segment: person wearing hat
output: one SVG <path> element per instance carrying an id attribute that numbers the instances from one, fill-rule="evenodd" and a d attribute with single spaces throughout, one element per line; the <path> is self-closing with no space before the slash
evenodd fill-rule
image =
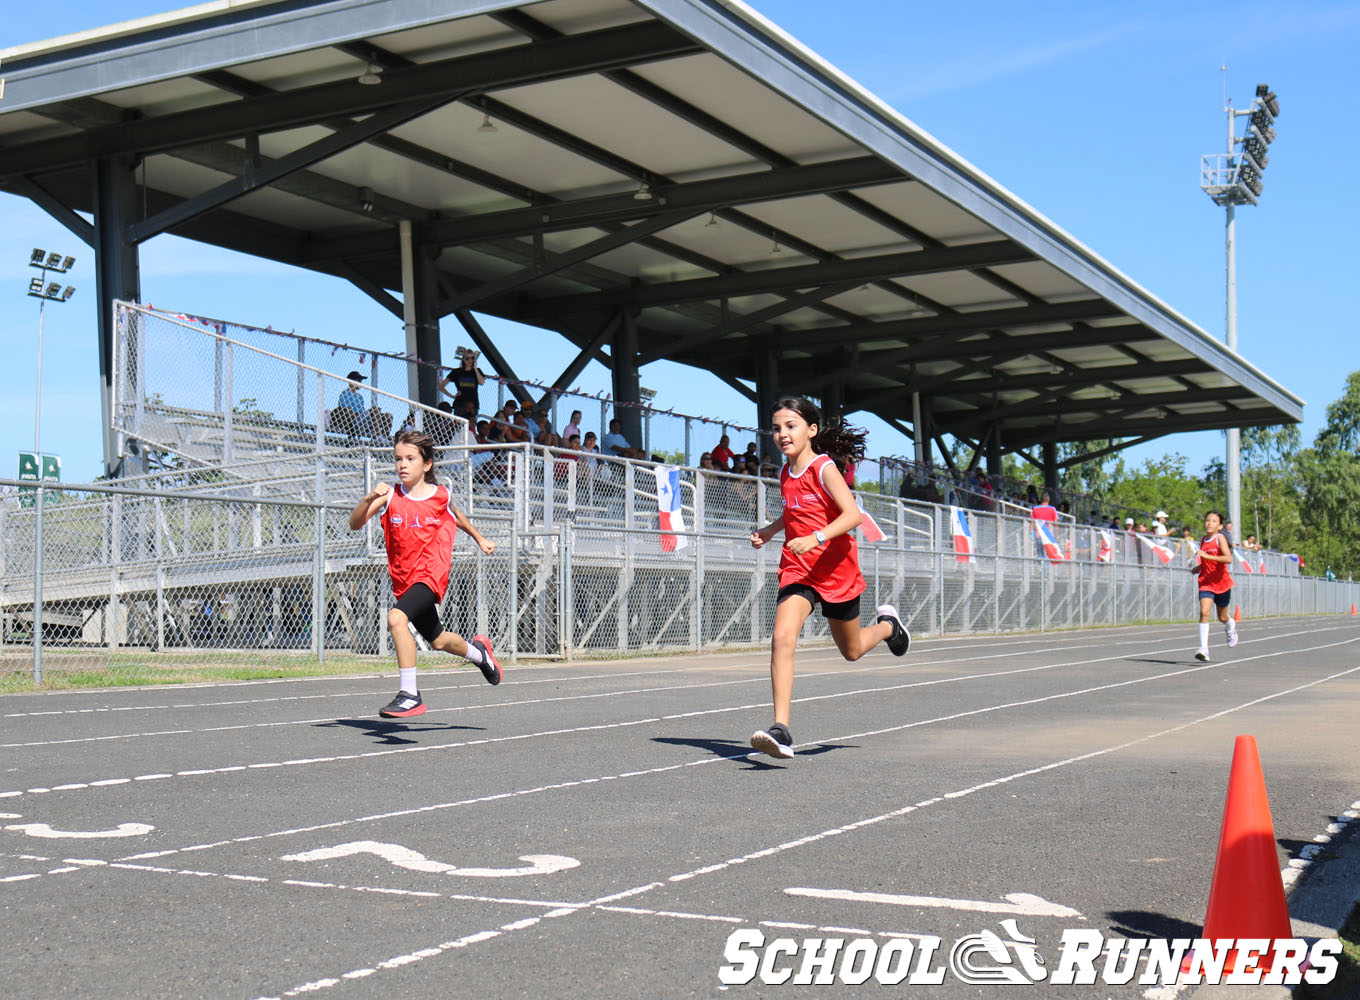
<path id="1" fill-rule="evenodd" d="M 359 383 L 365 381 L 365 376 L 353 370 L 347 374 L 348 385 L 338 398 L 336 407 L 332 414 L 332 429 L 344 432 L 352 437 L 360 431 L 361 416 L 366 409 L 359 391 Z"/>
<path id="2" fill-rule="evenodd" d="M 462 403 L 470 401 L 475 408 L 475 412 L 480 413 L 479 387 L 485 383 L 485 374 L 475 366 L 479 352 L 466 348 L 460 348 L 458 352 L 459 366 L 448 370 L 438 387 L 441 392 L 452 397 L 456 409 Z M 455 384 L 456 392 L 450 392 L 447 387 L 451 383 Z"/>
<path id="3" fill-rule="evenodd" d="M 1159 510 L 1154 514 L 1155 522 L 1153 528 L 1153 533 L 1158 537 L 1167 537 L 1170 533 L 1166 520 L 1169 515 L 1164 510 Z"/>

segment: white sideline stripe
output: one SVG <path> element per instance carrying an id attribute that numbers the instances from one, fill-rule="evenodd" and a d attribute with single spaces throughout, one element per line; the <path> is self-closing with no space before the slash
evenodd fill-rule
<path id="1" fill-rule="evenodd" d="M 490 737 L 445 744 L 434 744 L 315 758 L 301 758 L 280 762 L 192 769 L 175 772 L 174 776 L 191 777 L 239 772 L 251 769 L 357 760 L 402 754 L 457 749 L 465 747 L 632 726 L 726 712 L 752 710 L 763 707 L 764 703 L 731 706 L 621 722 L 501 737 Z M 1121 655 L 1081 661 L 1054 663 L 981 674 L 971 674 L 871 688 L 863 688 L 823 695 L 806 696 L 795 699 L 799 703 L 866 694 L 874 694 L 969 680 L 982 679 L 1123 659 Z M 99 782 L 71 783 L 61 786 L 63 790 L 77 790 L 100 785 L 123 783 L 136 780 L 150 780 L 151 775 L 133 778 L 105 779 Z M 30 794 L 48 794 L 56 789 L 45 787 L 33 787 L 28 789 L 0 792 L 0 799 Z M 1237 658 L 1217 665 L 1244 661 L 1252 658 Z M 1246 643 L 1268 641 L 1262 637 Z M 968 659 L 988 659 L 996 657 L 988 656 Z M 1316 634 L 1312 632 L 1288 634 Z M 1151 652 L 1169 652 L 1164 649 Z M 568 700 L 581 696 L 568 696 Z"/>
<path id="2" fill-rule="evenodd" d="M 103 706 L 0 714 L 0 718 L 20 718 L 57 715 L 179 710 L 357 697 L 382 697 L 390 688 L 368 692 L 337 692 L 209 702 L 122 706 Z M 948 652 L 979 648 L 993 649 L 1089 637 L 1091 628 L 1059 633 L 1052 632 L 1029 636 L 978 642 L 979 636 L 933 636 L 914 641 L 914 648 L 933 650 L 936 643 L 946 646 Z M 501 688 L 523 685 L 680 673 L 707 668 L 691 664 L 674 668 L 504 681 Z M 180 685 L 181 689 L 240 687 L 261 684 L 316 682 L 339 682 L 345 680 L 370 679 L 373 675 L 355 675 L 350 678 L 324 677 L 276 678 L 253 681 Z M 768 654 L 764 648 L 757 651 L 686 653 L 686 657 L 765 659 Z M 1156 625 L 1152 626 L 1119 626 L 1101 630 L 1104 636 L 1136 630 L 1145 632 L 1167 630 L 1177 626 Z M 479 679 L 472 683 L 425 686 L 422 690 L 437 691 L 482 688 L 486 683 Z M 17 698 L 34 697 L 77 697 L 90 695 L 88 691 L 54 691 L 13 696 Z M 830 647 L 814 646 L 802 662 L 833 661 L 841 658 L 837 655 L 820 655 L 816 652 Z M 515 672 L 561 669 L 561 664 L 544 665 L 515 665 Z M 135 686 L 101 691 L 104 695 L 141 692 L 148 688 Z M 437 668 L 428 672 L 437 676 L 451 672 L 452 668 Z M 626 664 L 637 660 L 631 658 L 617 661 L 590 661 Z M 1070 644 L 1065 648 L 1084 648 L 1088 643 Z M 937 663 L 914 658 L 913 662 Z"/>
<path id="3" fill-rule="evenodd" d="M 788 895 L 857 902 L 866 902 L 923 908 L 943 908 L 978 912 L 1025 916 L 1040 916 L 1086 918 L 1078 910 L 1048 901 L 1036 895 L 1024 893 L 1011 893 L 1004 896 L 1005 902 L 956 899 L 940 897 L 894 894 L 848 890 L 793 887 L 783 890 Z"/>
<path id="4" fill-rule="evenodd" d="M 340 828 L 352 825 L 432 812 L 609 781 L 656 774 L 756 755 L 756 750 L 737 754 L 710 757 L 615 774 L 564 781 L 523 789 L 493 793 L 449 802 L 426 805 L 350 819 L 345 819 L 269 833 L 249 835 L 179 848 L 131 855 L 118 860 L 138 861 L 192 851 L 198 851 L 304 833 Z M 1032 705 L 1125 686 L 1162 680 L 1171 677 L 1221 668 L 1230 663 L 1240 663 L 1279 655 L 1274 652 L 1217 663 L 1211 663 L 1122 682 L 1117 682 L 1013 702 L 1009 702 L 873 731 L 813 742 L 835 742 L 900 731 L 968 716 Z M 1344 645 L 1360 641 L 1359 637 L 1289 652 L 1298 653 Z M 607 726 L 587 728 L 612 728 L 621 724 L 611 724 Z M 710 871 L 723 867 L 733 862 L 724 862 Z M 504 737 L 507 740 L 527 737 Z"/>
<path id="5" fill-rule="evenodd" d="M 766 682 L 766 677 L 757 675 L 719 681 L 557 696 L 547 698 L 468 704 L 430 710 L 427 714 L 524 706 L 574 700 L 581 700 Z M 300 725 L 315 725 L 336 721 L 332 716 L 320 718 L 249 723 L 191 729 L 177 729 L 53 740 L 10 743 L 0 743 L 0 749 L 41 747 L 137 738 L 155 738 L 174 735 L 187 735 Z M 886 663 L 801 674 L 802 679 L 879 672 L 901 668 L 903 664 L 895 659 Z M 915 658 L 908 664 L 912 667 L 966 663 L 1015 655 L 1004 652 L 945 660 L 926 660 Z M 1125 642 L 1069 644 L 1031 652 L 1048 653 L 1094 647 L 1107 649 L 1112 646 L 1140 644 L 1140 639 Z M 342 694 L 293 698 L 156 707 L 190 708 L 226 706 L 325 697 L 348 697 Z M 452 685 L 441 687 L 422 687 L 423 692 L 464 688 L 485 687 L 485 683 L 477 685 Z M 837 654 L 833 656 L 804 656 L 800 662 L 841 661 L 841 657 Z M 82 709 L 61 713 L 28 713 L 33 714 L 85 714 L 90 712 L 111 710 Z M 636 672 L 642 674 L 673 674 L 681 671 Z M 602 679 L 611 675 L 592 675 L 584 679 Z"/>
<path id="6" fill-rule="evenodd" d="M 299 758 L 285 761 L 178 771 L 173 775 L 187 777 L 228 773 L 253 769 L 346 761 L 404 753 L 424 752 L 622 727 L 766 707 L 765 702 L 701 710 L 630 721 L 501 737 L 491 737 L 446 744 L 434 744 L 328 757 Z M 822 695 L 812 695 L 794 698 L 796 704 L 830 699 L 891 692 L 913 688 L 1016 675 L 1125 659 L 1121 654 L 1084 660 L 1066 661 L 985 673 L 964 674 L 887 686 L 855 689 Z M 758 678 L 651 689 L 635 689 L 591 695 L 575 695 L 513 703 L 502 703 L 498 706 L 536 704 L 670 690 L 691 690 L 765 680 Z M 130 778 L 105 779 L 95 782 L 71 783 L 58 787 L 65 791 L 165 777 L 170 775 L 149 775 Z M 1243 646 L 1301 635 L 1313 635 L 1342 628 L 1334 627 L 1252 638 L 1241 642 Z M 857 672 L 874 672 L 901 667 L 895 662 L 883 666 L 810 674 L 803 677 L 841 676 Z M 29 794 L 46 794 L 59 789 L 41 787 L 0 792 L 0 799 Z M 965 663 L 1010 656 L 1004 653 L 950 661 L 946 663 Z M 328 718 L 286 723 L 270 723 L 265 725 L 317 724 L 334 721 Z M 1245 662 L 1260 657 L 1236 657 L 1215 665 Z M 1151 654 L 1174 653 L 1183 647 L 1146 651 Z M 436 711 L 459 711 L 475 706 L 456 706 Z M 220 729 L 254 728 L 233 726 Z M 1108 649 L 1110 644 L 1096 644 Z"/>
<path id="7" fill-rule="evenodd" d="M 800 846 L 908 814 L 926 806 L 967 796 L 979 791 L 1130 748 L 1245 709 L 1278 698 L 1301 691 L 1360 670 L 1359 666 L 1237 705 L 1182 724 L 1115 745 L 1022 771 L 872 817 L 725 862 L 669 877 L 667 882 L 678 882 L 702 873 L 718 871 L 754 858 L 770 856 Z M 334 985 L 340 979 L 320 979 L 286 991 L 275 998 L 257 998 L 257 1000 L 278 1000 Z M 405 964 L 442 953 L 449 949 L 444 945 L 391 960 Z M 581 907 L 555 911 L 544 917 L 562 916 L 599 906 L 607 900 L 595 900 Z M 498 929 L 481 932 L 481 941 L 503 934 L 510 925 L 503 925 Z M 654 882 L 624 892 L 633 896 L 648 891 L 661 883 Z M 347 978 L 368 973 L 363 969 L 340 977 Z M 475 934 L 449 944 L 470 943 Z M 838 932 L 868 934 L 858 929 L 842 929 Z M 381 962 L 379 967 L 394 967 Z"/>

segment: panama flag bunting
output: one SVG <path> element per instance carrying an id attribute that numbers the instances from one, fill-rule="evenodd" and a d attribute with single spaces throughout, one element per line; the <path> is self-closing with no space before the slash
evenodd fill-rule
<path id="1" fill-rule="evenodd" d="M 656 480 L 661 536 L 661 549 L 669 553 L 688 546 L 688 538 L 683 534 L 673 534 L 668 532 L 686 532 L 681 501 L 679 470 L 668 466 L 657 466 L 654 470 Z"/>
<path id="2" fill-rule="evenodd" d="M 1246 554 L 1240 549 L 1236 549 L 1238 559 L 1245 572 L 1249 574 L 1253 573 L 1253 568 Z"/>
<path id="3" fill-rule="evenodd" d="M 973 553 L 973 542 L 967 512 L 956 506 L 949 506 L 956 561 L 963 563 L 971 563 L 975 561 Z"/>
<path id="4" fill-rule="evenodd" d="M 1097 558 L 1098 562 L 1112 562 L 1113 558 L 1113 541 L 1111 536 L 1108 531 L 1101 529 L 1099 532 L 1099 544 Z"/>
<path id="5" fill-rule="evenodd" d="M 1167 545 L 1160 544 L 1143 535 L 1136 536 L 1152 551 L 1163 565 L 1169 564 L 1175 556 Z"/>
<path id="6" fill-rule="evenodd" d="M 856 499 L 856 504 L 862 516 L 862 520 L 859 529 L 866 543 L 876 543 L 884 540 L 886 536 L 880 527 L 858 499 Z"/>
<path id="7" fill-rule="evenodd" d="M 1052 561 L 1066 561 L 1067 557 L 1055 537 L 1052 530 L 1052 522 L 1040 519 L 1034 519 L 1033 524 L 1036 537 L 1046 556 Z"/>

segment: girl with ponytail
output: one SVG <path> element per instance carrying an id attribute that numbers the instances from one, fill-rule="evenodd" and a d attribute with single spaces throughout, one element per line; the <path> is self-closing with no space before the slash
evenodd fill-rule
<path id="1" fill-rule="evenodd" d="M 911 638 L 894 606 L 879 605 L 875 625 L 860 627 L 860 596 L 867 587 L 858 565 L 857 547 L 851 533 L 863 519 L 843 476 L 846 461 L 857 463 L 864 457 L 865 432 L 840 422 L 823 424 L 819 408 L 804 396 L 785 396 L 773 404 L 773 439 L 787 460 L 780 474 L 783 512 L 774 522 L 751 533 L 751 545 L 760 549 L 782 530 L 785 537 L 779 568 L 779 583 L 770 664 L 775 722 L 751 736 L 751 746 L 760 751 L 785 760 L 795 755 L 789 729 L 796 644 L 803 624 L 819 603 L 837 647 L 845 660 L 854 661 L 883 641 L 895 656 L 906 654 Z"/>

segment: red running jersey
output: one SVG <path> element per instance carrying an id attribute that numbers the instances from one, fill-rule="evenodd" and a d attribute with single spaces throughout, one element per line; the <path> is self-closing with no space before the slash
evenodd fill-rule
<path id="1" fill-rule="evenodd" d="M 1219 594 L 1229 591 L 1233 584 L 1228 563 L 1201 560 L 1199 564 L 1198 583 L 1199 590 Z M 1219 541 L 1220 535 L 1216 533 L 1212 536 L 1205 536 L 1200 543 L 1200 554 L 1221 555 L 1227 554 Z"/>
<path id="2" fill-rule="evenodd" d="M 381 514 L 390 575 L 395 597 L 399 599 L 415 583 L 425 583 L 442 602 L 448 583 L 453 544 L 457 529 L 456 521 L 450 508 L 450 494 L 444 486 L 437 484 L 432 495 L 422 500 L 414 500 L 407 495 L 401 484 L 396 483 Z"/>
<path id="3" fill-rule="evenodd" d="M 783 547 L 779 569 L 779 585 L 804 584 L 812 587 L 824 600 L 835 603 L 851 600 L 865 591 L 866 585 L 858 564 L 857 545 L 851 533 L 831 539 L 802 555 L 794 554 L 787 544 Z M 808 535 L 825 528 L 843 512 L 822 483 L 821 475 L 832 458 L 820 454 L 798 475 L 792 475 L 787 463 L 780 473 L 785 541 Z"/>

